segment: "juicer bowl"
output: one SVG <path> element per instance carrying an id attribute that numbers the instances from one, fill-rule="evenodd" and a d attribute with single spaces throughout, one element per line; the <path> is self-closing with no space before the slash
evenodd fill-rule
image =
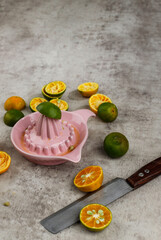
<path id="1" fill-rule="evenodd" d="M 66 111 L 62 111 L 62 115 L 61 120 L 67 122 L 74 127 L 78 131 L 79 135 L 79 140 L 77 146 L 71 151 L 66 154 L 62 155 L 53 155 L 55 154 L 46 155 L 45 153 L 41 154 L 37 154 L 35 150 L 35 152 L 28 151 L 25 147 L 24 149 L 24 144 L 23 140 L 25 133 L 26 129 L 31 125 L 31 126 L 36 122 L 39 120 L 40 114 L 39 112 L 35 112 L 28 115 L 21 119 L 16 123 L 12 129 L 11 134 L 11 141 L 16 150 L 23 156 L 28 160 L 37 164 L 44 165 L 56 165 L 61 164 L 67 161 L 69 161 L 75 163 L 79 162 L 81 158 L 81 155 L 82 149 L 87 139 L 88 135 L 88 131 L 87 124 L 88 118 L 95 115 L 92 111 L 85 109 L 80 109 L 82 110 L 77 110 L 72 112 Z"/>

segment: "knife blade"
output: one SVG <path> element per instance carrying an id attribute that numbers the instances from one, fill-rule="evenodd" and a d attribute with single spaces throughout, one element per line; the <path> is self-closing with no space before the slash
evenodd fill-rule
<path id="1" fill-rule="evenodd" d="M 60 210 L 54 213 L 40 221 L 41 225 L 45 228 L 50 232 L 55 234 L 68 227 L 79 221 L 79 214 L 82 208 L 87 205 L 92 203 L 96 203 L 104 205 L 107 205 L 112 202 L 143 185 L 161 174 L 161 157 L 149 163 L 140 169 L 127 179 L 120 178 L 116 178 L 106 184 L 102 185 L 102 187 L 95 191 L 87 194 L 72 203 Z"/>

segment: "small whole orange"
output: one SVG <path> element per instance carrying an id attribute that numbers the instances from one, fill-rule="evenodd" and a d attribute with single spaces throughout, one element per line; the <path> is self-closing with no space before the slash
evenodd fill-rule
<path id="1" fill-rule="evenodd" d="M 8 111 L 12 109 L 20 110 L 20 111 L 26 107 L 26 103 L 25 103 L 24 99 L 18 96 L 13 96 L 9 97 L 5 102 L 4 104 L 4 108 L 7 112 Z"/>

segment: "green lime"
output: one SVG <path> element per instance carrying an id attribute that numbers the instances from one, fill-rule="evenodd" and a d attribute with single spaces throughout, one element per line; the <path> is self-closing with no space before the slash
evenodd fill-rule
<path id="1" fill-rule="evenodd" d="M 118 132 L 113 132 L 111 133 L 105 137 L 104 142 L 104 149 L 108 155 L 112 158 L 117 158 L 121 157 L 128 151 L 129 147 L 129 143 L 126 137 L 122 134 Z"/>
<path id="2" fill-rule="evenodd" d="M 97 113 L 101 120 L 105 121 L 106 122 L 111 122 L 115 120 L 117 118 L 118 114 L 118 110 L 115 104 L 109 102 L 105 102 L 101 104 L 100 105 L 98 108 L 98 113 Z"/>
<path id="3" fill-rule="evenodd" d="M 40 113 L 50 118 L 59 119 L 61 119 L 61 111 L 59 107 L 54 104 L 50 102 L 43 102 L 39 104 L 36 108 Z"/>
<path id="4" fill-rule="evenodd" d="M 7 111 L 4 116 L 4 120 L 3 118 L 5 124 L 11 127 L 13 127 L 17 121 L 18 122 L 22 117 L 23 119 L 24 115 L 20 110 L 12 109 L 8 111 Z"/>

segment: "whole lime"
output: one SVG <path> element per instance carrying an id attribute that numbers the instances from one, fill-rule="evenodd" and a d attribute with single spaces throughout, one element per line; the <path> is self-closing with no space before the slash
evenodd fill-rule
<path id="1" fill-rule="evenodd" d="M 121 157 L 128 151 L 129 147 L 129 142 L 127 138 L 122 134 L 118 132 L 113 132 L 111 133 L 105 137 L 104 142 L 104 149 L 108 155 L 109 156 L 112 158 L 117 158 Z"/>
<path id="2" fill-rule="evenodd" d="M 17 121 L 18 122 L 22 117 L 23 119 L 24 115 L 20 110 L 12 109 L 8 111 L 5 113 L 5 114 L 3 119 L 5 124 L 8 126 L 13 127 Z"/>
<path id="3" fill-rule="evenodd" d="M 115 120 L 117 118 L 118 114 L 118 110 L 115 104 L 109 102 L 105 102 L 101 104 L 98 108 L 98 115 L 102 121 L 103 120 L 105 122 L 111 122 Z"/>

